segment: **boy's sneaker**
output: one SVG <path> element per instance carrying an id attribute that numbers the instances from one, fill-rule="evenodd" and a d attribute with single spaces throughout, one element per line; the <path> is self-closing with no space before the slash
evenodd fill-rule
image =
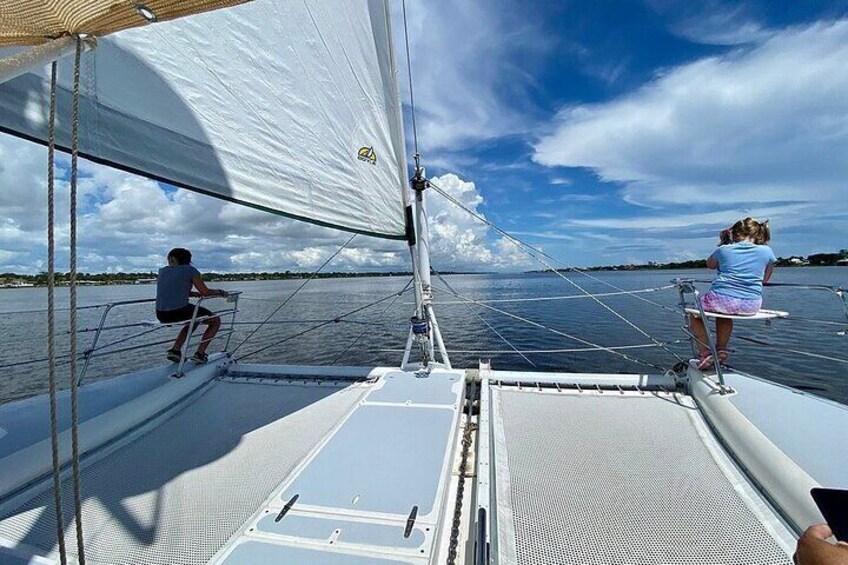
<path id="1" fill-rule="evenodd" d="M 167 352 L 166 356 L 168 360 L 172 362 L 179 363 L 181 359 L 181 350 L 172 349 Z"/>
<path id="2" fill-rule="evenodd" d="M 197 352 L 191 357 L 191 361 L 197 364 L 204 364 L 208 362 L 208 358 L 207 354 L 198 352 Z"/>

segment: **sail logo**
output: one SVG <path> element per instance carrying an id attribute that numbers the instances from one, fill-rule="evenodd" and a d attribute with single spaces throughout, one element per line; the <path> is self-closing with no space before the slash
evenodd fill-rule
<path id="1" fill-rule="evenodd" d="M 367 162 L 373 165 L 376 165 L 376 154 L 372 146 L 364 146 L 359 149 L 358 154 L 358 159 L 362 161 Z"/>

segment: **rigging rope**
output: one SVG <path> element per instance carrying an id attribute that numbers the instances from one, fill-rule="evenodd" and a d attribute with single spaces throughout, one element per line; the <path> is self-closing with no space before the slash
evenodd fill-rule
<path id="1" fill-rule="evenodd" d="M 621 357 L 631 362 L 655 368 L 665 372 L 666 368 L 622 353 L 612 348 L 597 344 L 571 334 L 554 329 L 539 323 L 495 307 L 455 293 L 450 293 L 458 298 L 480 306 L 511 318 L 550 332 L 573 340 L 593 348 L 605 351 Z M 444 289 L 443 292 L 451 292 Z"/>
<path id="2" fill-rule="evenodd" d="M 520 351 L 504 336 L 486 320 L 469 304 L 466 301 L 464 304 L 470 312 L 471 311 L 479 319 L 502 340 L 516 353 L 520 355 L 528 363 L 535 368 L 536 364 L 528 358 L 525 354 Z M 457 293 L 442 275 L 433 269 L 433 271 L 442 283 L 452 292 Z"/>
<path id="3" fill-rule="evenodd" d="M 489 304 L 534 302 L 567 300 L 572 299 L 582 299 L 594 297 L 605 297 L 627 295 L 643 293 L 650 293 L 673 289 L 677 285 L 665 285 L 665 286 L 617 292 L 599 293 L 592 293 L 591 295 L 579 294 L 575 294 L 556 296 L 541 297 L 519 298 L 495 299 L 481 299 L 480 302 Z M 449 305 L 464 304 L 462 301 L 440 301 L 439 305 Z"/>
<path id="4" fill-rule="evenodd" d="M 48 385 L 49 389 L 52 468 L 52 476 L 58 547 L 61 565 L 67 565 L 67 559 L 64 532 L 64 516 L 62 507 L 60 473 L 61 468 L 58 450 L 58 431 L 56 385 L 54 288 L 55 284 L 55 175 L 54 171 L 55 157 L 55 124 L 57 77 L 57 61 L 51 64 L 51 81 L 48 135 L 48 181 L 47 192 L 48 221 L 47 231 L 48 247 L 47 310 Z"/>
<path id="5" fill-rule="evenodd" d="M 565 264 L 565 269 L 576 273 L 625 294 L 629 294 L 639 300 L 668 311 L 677 313 L 676 309 L 637 295 L 636 291 L 629 291 L 593 275 L 579 268 L 569 265 L 537 248 L 510 234 L 485 218 L 466 207 L 458 200 L 430 181 L 431 186 L 441 195 L 452 203 L 494 230 L 499 233 L 523 251 L 555 273 L 562 276 L 558 269 L 548 266 L 532 254 L 536 253 L 554 262 Z"/>
<path id="6" fill-rule="evenodd" d="M 780 350 L 804 356 L 848 364 L 848 359 L 839 358 L 795 349 L 786 347 L 782 345 L 778 345 L 755 338 L 741 335 L 737 335 L 733 337 L 753 344 L 780 349 Z"/>
<path id="7" fill-rule="evenodd" d="M 404 290 L 394 293 L 343 314 L 335 318 L 321 323 L 302 331 L 247 353 L 235 359 L 239 361 L 245 358 L 256 354 L 316 330 L 324 327 L 330 324 L 338 322 L 345 318 L 369 308 L 399 296 L 410 290 L 408 285 Z"/>
<path id="8" fill-rule="evenodd" d="M 560 272 L 540 256 L 545 256 L 555 261 L 556 260 L 532 246 L 514 237 L 507 232 L 468 208 L 430 180 L 431 186 L 441 195 L 460 208 L 499 233 L 509 241 L 564 280 L 576 288 L 582 293 L 590 298 L 638 332 L 664 349 L 679 361 L 685 361 L 677 353 L 665 347 L 661 346 L 661 342 L 646 332 L 641 328 L 601 300 L 590 293 L 583 287 Z M 575 268 L 565 266 L 571 270 Z M 641 296 L 636 298 L 643 299 Z"/>
<path id="9" fill-rule="evenodd" d="M 403 292 L 405 292 L 414 281 L 413 277 L 404 287 L 401 292 L 397 294 L 394 298 L 379 314 L 369 325 L 371 327 L 368 327 L 364 330 L 342 350 L 330 364 L 335 365 L 341 358 L 348 351 L 361 340 L 372 327 L 380 323 L 383 316 L 387 313 L 400 297 Z M 402 326 L 407 327 L 408 323 Z"/>
<path id="10" fill-rule="evenodd" d="M 410 97 L 411 117 L 414 145 L 414 152 L 417 157 L 419 150 L 414 100 L 413 83 L 411 60 L 408 28 L 406 4 L 406 0 L 402 0 L 402 7 L 404 28 L 404 32 L 409 86 Z"/>
<path id="11" fill-rule="evenodd" d="M 230 353 L 231 356 L 254 335 L 275 315 L 289 302 L 333 260 L 337 256 L 354 240 L 357 234 L 354 234 L 337 250 L 314 272 L 291 294 L 276 308 L 266 317 L 264 321 L 251 331 Z"/>
<path id="12" fill-rule="evenodd" d="M 78 170 L 80 70 L 82 47 L 82 39 L 77 35 L 74 63 L 72 106 L 72 115 L 70 195 L 70 330 L 70 380 L 72 459 L 73 490 L 78 559 L 79 565 L 85 565 L 85 558 L 81 506 L 79 455 L 78 420 L 77 337 L 77 192 Z"/>
<path id="13" fill-rule="evenodd" d="M 653 343 L 642 344 L 619 346 L 597 347 L 550 349 L 522 350 L 459 350 L 449 349 L 448 353 L 476 355 L 503 354 L 547 354 L 572 353 L 593 352 L 598 351 L 605 352 L 609 350 L 617 351 L 622 350 L 659 348 L 659 346 Z M 380 352 L 401 352 L 406 350 L 397 348 L 387 348 L 374 350 Z M 681 343 L 686 340 L 680 339 L 667 342 L 662 342 L 666 345 L 671 345 Z"/>

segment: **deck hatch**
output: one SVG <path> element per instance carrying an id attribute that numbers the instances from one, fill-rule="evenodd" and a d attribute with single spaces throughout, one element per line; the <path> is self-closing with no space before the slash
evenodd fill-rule
<path id="1" fill-rule="evenodd" d="M 450 438 L 454 412 L 441 408 L 413 408 L 405 406 L 373 405 L 366 403 L 358 408 L 315 458 L 279 498 L 286 502 L 295 493 L 301 494 L 297 504 L 332 508 L 337 511 L 377 512 L 407 516 L 412 505 L 419 505 L 419 514 L 427 516 L 434 507 L 443 465 Z"/>

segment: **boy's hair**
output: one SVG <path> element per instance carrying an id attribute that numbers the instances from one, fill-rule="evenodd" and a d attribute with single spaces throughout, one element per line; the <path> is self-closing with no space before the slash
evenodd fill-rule
<path id="1" fill-rule="evenodd" d="M 756 245 L 763 245 L 768 243 L 771 238 L 769 225 L 767 220 L 763 222 L 759 222 L 751 217 L 748 217 L 735 223 L 730 229 L 733 242 L 738 242 L 747 239 L 751 239 Z"/>
<path id="2" fill-rule="evenodd" d="M 192 255 L 190 251 L 184 248 L 175 248 L 170 250 L 167 256 L 169 259 L 173 257 L 179 265 L 187 265 L 191 263 Z"/>

